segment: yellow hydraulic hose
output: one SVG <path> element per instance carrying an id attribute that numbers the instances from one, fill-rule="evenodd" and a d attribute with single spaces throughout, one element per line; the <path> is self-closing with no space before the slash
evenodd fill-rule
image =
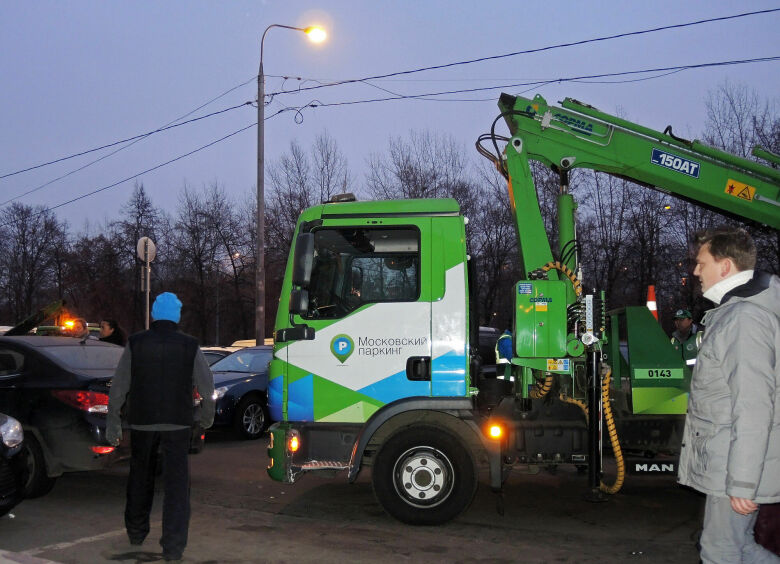
<path id="1" fill-rule="evenodd" d="M 545 382 L 538 381 L 534 386 L 529 393 L 529 396 L 534 399 L 540 399 L 546 396 L 550 390 L 553 384 L 554 379 L 552 374 L 548 374 L 544 381 Z"/>
<path id="2" fill-rule="evenodd" d="M 611 376 L 611 369 L 608 367 L 602 383 L 602 401 L 605 420 L 610 441 L 616 461 L 616 479 L 612 485 L 608 485 L 603 482 L 600 483 L 600 490 L 608 494 L 616 494 L 621 488 L 625 479 L 625 464 L 621 448 L 619 442 L 615 423 L 609 399 L 609 395 Z M 584 401 L 562 395 L 561 393 L 560 400 L 578 406 L 584 412 L 587 422 L 589 415 L 588 408 Z"/>
<path id="3" fill-rule="evenodd" d="M 625 479 L 625 465 L 609 400 L 609 388 L 611 377 L 611 370 L 608 366 L 602 385 L 602 401 L 605 420 L 617 467 L 615 482 L 610 487 L 601 481 L 600 490 L 609 494 L 616 494 L 621 488 Z M 574 273 L 565 265 L 558 261 L 546 263 L 542 268 L 543 271 L 556 270 L 564 274 L 571 282 L 576 295 L 580 297 L 582 293 L 581 283 Z M 588 409 L 586 404 L 580 400 L 568 397 L 561 394 L 560 398 L 563 402 L 574 404 L 581 408 L 585 415 L 587 422 L 588 416 Z M 550 379 L 549 375 L 543 386 L 537 385 L 530 393 L 532 398 L 545 396 L 549 389 L 547 383 Z M 541 394 L 536 397 L 534 393 Z"/>
<path id="4" fill-rule="evenodd" d="M 611 368 L 608 367 L 602 383 L 602 401 L 605 420 L 617 467 L 615 480 L 613 484 L 608 486 L 603 482 L 600 483 L 600 490 L 609 494 L 616 494 L 621 488 L 625 478 L 625 463 L 623 457 L 622 450 L 620 446 L 613 414 L 611 408 L 609 397 L 611 374 Z"/>
<path id="5" fill-rule="evenodd" d="M 588 420 L 588 408 L 585 402 L 577 399 L 566 396 L 562 394 L 559 397 L 561 401 L 578 406 L 583 412 L 586 418 L 586 424 Z"/>
<path id="6" fill-rule="evenodd" d="M 575 292 L 578 297 L 582 295 L 582 289 L 580 281 L 576 276 L 569 268 L 558 261 L 549 262 L 542 267 L 542 271 L 546 272 L 553 269 L 562 272 L 571 282 Z"/>

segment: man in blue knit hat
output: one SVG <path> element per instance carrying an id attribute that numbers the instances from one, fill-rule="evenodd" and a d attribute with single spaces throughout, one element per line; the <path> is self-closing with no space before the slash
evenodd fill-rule
<path id="1" fill-rule="evenodd" d="M 126 529 L 131 544 L 141 545 L 150 530 L 149 518 L 153 500 L 155 472 L 159 450 L 164 458 L 163 472 L 164 488 L 162 535 L 160 541 L 165 561 L 180 560 L 187 542 L 190 513 L 190 484 L 188 454 L 194 420 L 193 394 L 196 389 L 202 398 L 198 423 L 204 428 L 210 427 L 214 418 L 213 377 L 195 338 L 177 330 L 182 305 L 174 293 L 166 292 L 156 297 L 151 313 L 154 320 L 149 330 L 132 335 L 119 362 L 110 390 L 106 435 L 109 443 L 118 444 L 122 438 L 121 409 L 126 403 L 131 442 L 131 458 L 125 514 Z"/>

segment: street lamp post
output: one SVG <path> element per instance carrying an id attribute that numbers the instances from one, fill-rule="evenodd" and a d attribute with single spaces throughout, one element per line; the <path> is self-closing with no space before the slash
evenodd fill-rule
<path id="1" fill-rule="evenodd" d="M 272 24 L 266 28 L 261 38 L 261 47 L 258 80 L 258 95 L 257 99 L 258 113 L 257 166 L 257 206 L 256 229 L 256 270 L 255 274 L 256 292 L 256 306 L 255 323 L 256 345 L 264 345 L 265 331 L 265 286 L 264 253 L 265 207 L 264 198 L 264 100 L 265 80 L 263 66 L 263 49 L 265 36 L 270 29 L 275 27 L 299 31 L 307 34 L 312 41 L 319 42 L 324 40 L 326 36 L 325 32 L 321 28 L 313 26 L 302 28 L 278 24 Z"/>

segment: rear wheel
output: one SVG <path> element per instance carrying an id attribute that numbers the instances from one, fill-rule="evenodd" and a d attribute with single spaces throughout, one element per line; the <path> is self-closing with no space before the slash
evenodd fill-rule
<path id="1" fill-rule="evenodd" d="M 244 398 L 239 402 L 234 419 L 234 426 L 235 430 L 242 438 L 251 440 L 258 439 L 263 433 L 267 424 L 268 418 L 264 398 L 260 396 L 250 396 Z"/>
<path id="2" fill-rule="evenodd" d="M 33 498 L 42 496 L 46 494 L 53 488 L 56 478 L 49 477 L 47 474 L 46 464 L 42 449 L 35 436 L 30 433 L 26 433 L 24 439 L 22 456 L 25 468 L 23 480 L 24 486 L 24 496 L 27 498 Z"/>
<path id="3" fill-rule="evenodd" d="M 455 436 L 439 428 L 423 426 L 408 428 L 399 432 L 388 440 L 380 449 L 373 464 L 372 481 L 375 494 L 379 502 L 390 515 L 403 522 L 414 525 L 438 525 L 455 518 L 469 506 L 474 496 L 477 485 L 475 468 L 471 455 Z"/>

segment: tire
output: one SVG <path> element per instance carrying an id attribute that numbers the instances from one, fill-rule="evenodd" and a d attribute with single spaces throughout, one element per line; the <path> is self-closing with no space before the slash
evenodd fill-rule
<path id="1" fill-rule="evenodd" d="M 464 511 L 472 502 L 477 486 L 475 466 L 470 454 L 457 438 L 447 431 L 435 427 L 418 426 L 404 429 L 392 436 L 380 449 L 373 464 L 372 481 L 375 496 L 388 514 L 402 522 L 413 525 L 438 525 L 452 520 Z"/>
<path id="2" fill-rule="evenodd" d="M 24 485 L 24 497 L 29 498 L 33 498 L 40 497 L 50 492 L 56 482 L 56 478 L 48 477 L 45 460 L 41 446 L 35 437 L 32 433 L 25 433 L 22 455 L 25 468 L 23 481 Z"/>
<path id="3" fill-rule="evenodd" d="M 268 415 L 264 397 L 255 395 L 245 397 L 239 402 L 234 419 L 234 428 L 236 432 L 241 438 L 249 440 L 256 440 L 262 436 L 268 423 Z"/>

